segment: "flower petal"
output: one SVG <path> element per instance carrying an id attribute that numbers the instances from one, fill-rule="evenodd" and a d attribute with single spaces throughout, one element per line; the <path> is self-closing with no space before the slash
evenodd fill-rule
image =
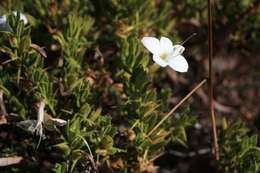
<path id="1" fill-rule="evenodd" d="M 165 67 L 169 64 L 167 62 L 160 58 L 161 57 L 157 55 L 153 55 L 153 59 L 155 62 L 156 63 L 160 65 L 161 67 Z"/>
<path id="2" fill-rule="evenodd" d="M 187 72 L 188 70 L 188 64 L 186 60 L 182 55 L 178 55 L 178 56 L 171 57 L 168 61 L 169 62 L 169 66 L 176 71 L 181 72 Z"/>
<path id="3" fill-rule="evenodd" d="M 174 45 L 173 47 L 173 51 L 171 53 L 172 56 L 176 56 L 180 55 L 184 52 L 185 48 L 181 45 Z"/>
<path id="4" fill-rule="evenodd" d="M 0 16 L 0 24 L 5 24 L 7 22 L 7 18 L 6 15 L 2 15 L 4 16 Z"/>
<path id="5" fill-rule="evenodd" d="M 64 119 L 54 118 L 49 119 L 56 125 L 61 126 L 63 126 L 67 124 L 67 121 L 63 120 Z"/>
<path id="6" fill-rule="evenodd" d="M 165 37 L 161 37 L 160 40 L 160 48 L 161 52 L 165 52 L 169 53 L 173 51 L 173 45 L 171 40 Z"/>
<path id="7" fill-rule="evenodd" d="M 143 45 L 153 54 L 159 55 L 160 45 L 160 43 L 158 39 L 154 37 L 143 37 L 141 41 L 142 41 Z"/>
<path id="8" fill-rule="evenodd" d="M 20 11 L 20 20 L 23 21 L 26 26 L 28 24 L 28 20 L 26 16 L 22 13 Z M 13 11 L 13 13 L 16 17 L 18 14 L 18 12 L 17 11 Z"/>

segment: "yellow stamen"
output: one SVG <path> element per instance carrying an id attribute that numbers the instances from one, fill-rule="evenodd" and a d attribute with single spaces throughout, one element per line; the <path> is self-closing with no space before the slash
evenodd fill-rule
<path id="1" fill-rule="evenodd" d="M 166 60 L 168 56 L 168 54 L 166 53 L 161 53 L 160 56 L 161 59 Z"/>

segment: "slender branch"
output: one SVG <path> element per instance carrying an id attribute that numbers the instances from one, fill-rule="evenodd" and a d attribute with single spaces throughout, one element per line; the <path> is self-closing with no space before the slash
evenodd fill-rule
<path id="1" fill-rule="evenodd" d="M 161 124 L 171 116 L 173 112 L 183 104 L 187 99 L 191 97 L 193 93 L 197 91 L 201 86 L 207 82 L 207 79 L 205 79 L 203 80 L 192 89 L 178 104 L 173 107 L 169 113 L 162 118 L 160 122 L 159 121 L 155 127 L 153 127 L 153 128 L 146 136 L 145 138 L 149 137 Z"/>
<path id="2" fill-rule="evenodd" d="M 3 91 L 1 89 L 0 91 L 0 124 L 3 124 L 7 122 L 7 118 L 6 120 L 7 115 L 8 115 L 5 107 L 3 95 Z"/>
<path id="3" fill-rule="evenodd" d="M 219 151 L 217 135 L 216 121 L 215 116 L 214 110 L 214 106 L 213 85 L 213 70 L 212 66 L 213 54 L 213 42 L 212 23 L 212 10 L 213 0 L 208 0 L 208 48 L 209 64 L 209 79 L 208 81 L 209 91 L 208 97 L 209 95 L 209 108 L 211 116 L 212 129 L 214 144 L 214 149 L 215 159 L 218 160 L 219 160 Z"/>
<path id="4" fill-rule="evenodd" d="M 1 115 L 0 116 L 7 116 L 7 112 L 5 108 L 3 96 L 3 92 L 4 91 L 0 90 L 0 111 Z"/>

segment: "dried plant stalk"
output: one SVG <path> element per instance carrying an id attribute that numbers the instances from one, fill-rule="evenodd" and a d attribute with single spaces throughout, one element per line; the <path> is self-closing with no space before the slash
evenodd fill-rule
<path id="1" fill-rule="evenodd" d="M 212 66 L 213 54 L 213 41 L 212 22 L 212 10 L 213 0 L 208 0 L 208 51 L 209 65 L 208 63 L 209 69 L 209 79 L 208 81 L 209 91 L 208 97 L 209 95 L 209 107 L 211 118 L 212 128 L 214 147 L 214 151 L 215 159 L 218 160 L 219 160 L 219 151 L 217 135 L 216 121 L 215 117 L 214 106 L 213 85 L 213 70 Z"/>

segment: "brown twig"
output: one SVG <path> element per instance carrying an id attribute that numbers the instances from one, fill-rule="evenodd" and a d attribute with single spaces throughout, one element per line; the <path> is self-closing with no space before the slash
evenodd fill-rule
<path id="1" fill-rule="evenodd" d="M 0 90 L 0 124 L 5 124 L 7 122 L 6 117 L 8 115 L 4 104 L 3 92 L 4 91 Z"/>
<path id="2" fill-rule="evenodd" d="M 1 114 L 2 116 L 6 116 L 7 114 L 4 103 L 3 95 L 3 91 L 1 89 L 0 91 L 0 108 Z"/>
<path id="3" fill-rule="evenodd" d="M 40 47 L 39 45 L 32 43 L 31 43 L 30 47 L 39 53 L 42 57 L 47 58 L 47 54 L 45 50 L 44 51 L 44 47 Z"/>
<path id="4" fill-rule="evenodd" d="M 157 123 L 156 126 L 153 127 L 151 131 L 147 134 L 145 138 L 149 137 L 161 124 L 171 116 L 173 112 L 183 104 L 187 99 L 191 97 L 194 92 L 196 91 L 207 82 L 207 79 L 205 79 L 203 80 L 192 89 L 179 103 L 172 108 L 170 112 L 161 119 L 160 122 Z"/>
<path id="5" fill-rule="evenodd" d="M 209 92 L 208 97 L 209 95 L 209 108 L 211 116 L 212 129 L 213 135 L 214 149 L 215 159 L 218 160 L 219 160 L 219 151 L 217 133 L 216 122 L 214 110 L 213 84 L 213 71 L 212 67 L 213 53 L 213 42 L 212 23 L 212 10 L 213 0 L 208 0 L 208 45 L 209 67 L 209 81 L 208 79 Z"/>
<path id="6" fill-rule="evenodd" d="M 0 160 L 0 167 L 4 167 L 20 163 L 23 159 L 23 157 L 19 156 L 14 156 L 12 157 L 1 157 Z"/>

